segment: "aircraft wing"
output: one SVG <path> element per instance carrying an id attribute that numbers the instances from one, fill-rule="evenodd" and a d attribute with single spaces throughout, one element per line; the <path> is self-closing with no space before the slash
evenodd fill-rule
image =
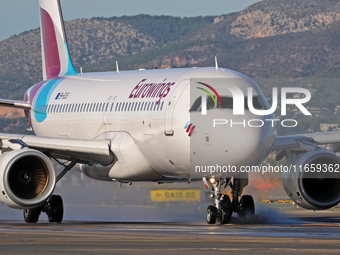
<path id="1" fill-rule="evenodd" d="M 10 100 L 4 99 L 0 99 L 0 106 L 10 107 L 12 108 L 27 109 L 31 109 L 31 105 L 25 102 L 26 101 Z"/>
<path id="2" fill-rule="evenodd" d="M 277 150 L 292 149 L 301 147 L 301 143 L 308 144 L 320 145 L 327 144 L 333 144 L 333 152 L 335 152 L 340 151 L 340 131 L 333 131 L 331 132 L 312 133 L 306 134 L 296 135 L 276 137 L 276 138 L 272 151 Z"/>
<path id="3" fill-rule="evenodd" d="M 91 162 L 103 164 L 110 164 L 113 160 L 113 154 L 110 149 L 110 140 L 75 139 L 67 138 L 62 138 L 42 137 L 31 135 L 17 135 L 0 133 L 0 147 L 2 150 L 11 149 L 18 149 L 24 146 L 40 151 L 49 156 L 57 158 L 70 160 L 73 159 L 78 159 L 79 163 L 84 162 Z"/>

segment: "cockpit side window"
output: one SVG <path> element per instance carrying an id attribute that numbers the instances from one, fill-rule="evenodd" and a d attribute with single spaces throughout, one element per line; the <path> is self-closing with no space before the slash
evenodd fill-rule
<path id="1" fill-rule="evenodd" d="M 259 96 L 253 96 L 253 100 L 252 101 L 253 107 L 257 110 L 263 110 L 264 108 Z M 249 103 L 245 102 L 246 108 L 248 111 L 248 104 Z"/>
<path id="2" fill-rule="evenodd" d="M 215 108 L 215 104 L 214 100 L 210 97 L 208 97 L 207 100 L 207 110 L 209 110 Z M 216 101 L 216 98 L 215 99 Z"/>
<path id="3" fill-rule="evenodd" d="M 190 109 L 189 112 L 193 112 L 200 111 L 201 107 L 201 97 L 198 97 L 193 104 Z"/>

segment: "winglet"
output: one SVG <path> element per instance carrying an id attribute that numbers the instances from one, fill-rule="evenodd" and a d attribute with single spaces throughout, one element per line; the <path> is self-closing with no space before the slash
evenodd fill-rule
<path id="1" fill-rule="evenodd" d="M 73 75 L 77 74 L 70 57 L 67 41 L 61 9 L 59 0 L 39 0 L 40 12 L 41 34 L 42 57 L 42 61 L 43 75 L 44 80 L 67 75 Z"/>

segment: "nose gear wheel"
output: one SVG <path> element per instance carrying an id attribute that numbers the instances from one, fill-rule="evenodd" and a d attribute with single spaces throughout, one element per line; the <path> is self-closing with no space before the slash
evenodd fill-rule
<path id="1" fill-rule="evenodd" d="M 229 224 L 232 215 L 235 211 L 242 219 L 246 219 L 250 217 L 255 214 L 255 207 L 253 198 L 249 195 L 243 195 L 240 200 L 239 198 L 243 188 L 239 178 L 234 178 L 233 183 L 231 183 L 231 179 L 223 179 L 215 178 L 213 183 L 209 183 L 212 188 L 212 196 L 215 200 L 215 205 L 209 205 L 206 212 L 206 219 L 208 224 L 215 224 L 218 219 L 222 224 Z M 225 189 L 228 185 L 232 188 L 233 201 L 231 201 L 229 196 L 221 194 L 221 189 Z"/>

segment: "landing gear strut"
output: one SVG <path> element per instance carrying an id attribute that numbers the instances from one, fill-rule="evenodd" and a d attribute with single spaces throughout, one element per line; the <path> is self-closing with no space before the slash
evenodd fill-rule
<path id="1" fill-rule="evenodd" d="M 60 195 L 51 195 L 48 200 L 39 206 L 35 208 L 28 209 L 24 209 L 23 215 L 24 217 L 25 222 L 30 223 L 37 223 L 39 219 L 41 212 L 43 212 L 47 214 L 49 222 L 53 222 L 58 223 L 62 222 L 63 218 L 64 211 L 63 206 L 63 201 Z M 72 167 L 79 161 L 75 158 L 69 165 L 65 166 L 65 168 L 57 177 L 57 182 L 69 171 L 73 168 Z"/>
<path id="2" fill-rule="evenodd" d="M 246 219 L 248 217 L 255 214 L 255 207 L 253 198 L 249 195 L 244 195 L 239 199 L 242 190 L 247 184 L 239 178 L 234 178 L 233 183 L 231 183 L 231 179 L 221 179 L 212 177 L 209 180 L 203 179 L 206 185 L 212 187 L 211 197 L 214 197 L 216 204 L 208 206 L 206 214 L 207 224 L 215 224 L 218 218 L 222 224 L 228 224 L 231 218 L 231 216 L 235 211 L 242 218 Z M 228 184 L 232 190 L 232 196 L 233 200 L 231 201 L 228 195 L 221 194 L 221 189 L 227 188 Z"/>

